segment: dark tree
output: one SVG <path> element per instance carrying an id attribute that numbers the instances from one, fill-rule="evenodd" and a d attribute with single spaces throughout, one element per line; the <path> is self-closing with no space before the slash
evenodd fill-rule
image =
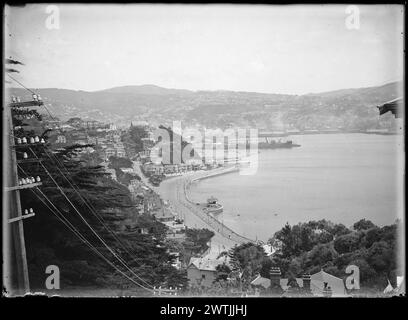
<path id="1" fill-rule="evenodd" d="M 376 227 L 370 220 L 362 219 L 361 220 L 355 223 L 354 222 L 353 229 L 357 231 L 363 230 L 367 230 Z"/>

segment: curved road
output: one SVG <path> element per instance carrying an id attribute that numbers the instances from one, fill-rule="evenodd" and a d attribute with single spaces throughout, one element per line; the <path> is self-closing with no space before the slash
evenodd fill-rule
<path id="1" fill-rule="evenodd" d="M 237 244 L 254 241 L 238 234 L 224 225 L 214 217 L 205 213 L 192 201 L 188 197 L 188 189 L 191 182 L 210 175 L 225 173 L 225 169 L 216 169 L 209 172 L 191 172 L 181 176 L 175 177 L 165 180 L 161 183 L 159 188 L 156 189 L 162 198 L 170 203 L 170 208 L 184 218 L 185 225 L 191 228 L 206 228 L 213 231 L 215 234 L 211 241 L 212 250 L 219 252 L 230 248 Z"/>

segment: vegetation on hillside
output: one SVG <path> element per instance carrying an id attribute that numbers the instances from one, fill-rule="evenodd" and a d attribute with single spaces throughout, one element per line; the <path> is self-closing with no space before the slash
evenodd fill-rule
<path id="1" fill-rule="evenodd" d="M 211 239 L 215 233 L 207 229 L 186 228 L 186 235 L 184 241 L 171 240 L 167 240 L 167 244 L 171 249 L 172 251 L 180 253 L 180 260 L 185 268 L 190 261 L 191 257 L 197 257 L 203 255 L 209 248 L 208 244 Z"/>
<path id="2" fill-rule="evenodd" d="M 116 169 L 123 168 L 132 168 L 133 163 L 132 162 L 132 161 L 127 158 L 112 156 L 110 157 L 109 158 L 109 162 L 110 162 L 108 166 L 110 168 Z"/>
<path id="3" fill-rule="evenodd" d="M 148 132 L 144 126 L 131 126 L 122 136 L 121 138 L 125 146 L 127 153 L 130 157 L 134 156 L 139 152 L 143 151 L 143 143 L 142 139 L 147 137 L 148 136 Z"/>
<path id="4" fill-rule="evenodd" d="M 132 168 L 133 164 L 131 160 L 127 158 L 112 156 L 110 157 L 109 158 L 109 163 L 108 168 L 114 169 L 115 171 L 118 182 L 126 186 L 130 184 L 132 180 L 141 180 L 141 178 L 135 173 L 124 172 L 121 168 Z"/>
<path id="5" fill-rule="evenodd" d="M 398 270 L 397 265 L 397 235 L 402 223 L 398 221 L 393 225 L 381 227 L 375 226 L 371 221 L 363 219 L 354 224 L 352 231 L 341 224 L 334 224 L 325 220 L 313 221 L 292 226 L 287 224 L 271 238 L 270 242 L 279 247 L 272 260 L 273 265 L 280 267 L 284 277 L 298 277 L 307 272 L 312 274 L 323 269 L 327 272 L 341 278 L 346 278 L 345 268 L 349 265 L 354 264 L 360 268 L 360 280 L 362 288 L 377 290 L 383 290 L 387 284 L 387 278 L 395 287 Z"/>
<path id="6" fill-rule="evenodd" d="M 160 286 L 176 286 L 185 287 L 187 283 L 185 273 L 176 269 L 171 265 L 174 259 L 170 254 L 165 242 L 166 227 L 149 216 L 140 216 L 135 212 L 128 189 L 124 186 L 112 180 L 101 166 L 93 166 L 81 157 L 82 149 L 87 146 L 74 145 L 54 151 L 47 145 L 40 145 L 24 151 L 32 157 L 42 158 L 42 163 L 19 163 L 19 177 L 40 176 L 43 184 L 38 189 L 25 189 L 21 191 L 21 200 L 22 208 L 33 208 L 36 215 L 25 222 L 25 232 L 30 282 L 33 289 L 45 291 L 44 283 L 47 276 L 45 270 L 48 265 L 57 265 L 61 273 L 61 288 L 88 286 L 113 289 L 122 288 L 124 284 L 135 289 L 134 294 L 149 294 L 149 292 L 136 285 L 121 274 L 118 269 L 145 287 Z M 30 136 L 35 133 L 24 130 L 24 124 L 21 130 L 15 132 L 16 137 Z M 89 241 L 91 249 L 77 235 Z M 144 227 L 149 231 L 146 235 L 139 231 Z M 62 221 L 74 228 L 76 234 L 65 225 Z M 95 250 L 104 256 L 106 260 L 102 259 Z M 18 158 L 22 157 L 22 151 L 18 151 Z M 126 266 L 119 261 L 118 257 L 122 258 Z M 137 278 L 134 274 L 138 275 L 143 281 Z M 22 124 L 16 120 L 14 124 Z"/>
<path id="7" fill-rule="evenodd" d="M 299 129 L 305 129 L 309 127 L 324 128 L 328 126 L 332 128 L 341 127 L 346 130 L 364 130 L 369 128 L 386 127 L 392 128 L 394 120 L 392 115 L 385 115 L 379 119 L 377 105 L 401 96 L 402 88 L 402 82 L 395 82 L 376 87 L 340 90 L 313 94 L 297 95 L 271 94 L 248 92 L 218 91 L 200 91 L 194 92 L 181 90 L 177 91 L 161 88 L 163 90 L 146 91 L 143 86 L 128 87 L 123 91 L 119 88 L 94 92 L 75 91 L 62 89 L 38 89 L 39 94 L 48 98 L 53 107 L 52 111 L 67 113 L 57 115 L 65 119 L 78 116 L 87 117 L 106 122 L 113 119 L 124 122 L 138 114 L 143 114 L 144 118 L 157 123 L 170 124 L 172 120 L 178 120 L 187 125 L 198 123 L 209 128 L 226 128 L 230 126 L 266 128 L 277 130 L 283 125 L 293 125 Z M 13 88 L 11 94 L 23 97 L 26 92 L 22 89 Z M 74 106 L 69 110 L 61 107 L 66 105 Z M 94 106 L 98 106 L 97 113 Z"/>
<path id="8" fill-rule="evenodd" d="M 351 230 L 341 224 L 335 224 L 325 220 L 307 222 L 291 226 L 287 224 L 268 241 L 278 250 L 272 256 L 267 257 L 262 247 L 256 244 L 247 243 L 236 246 L 227 253 L 230 259 L 229 264 L 222 264 L 217 267 L 217 277 L 211 292 L 218 295 L 232 294 L 234 291 L 251 290 L 250 282 L 258 275 L 270 279 L 270 267 L 279 267 L 281 271 L 281 277 L 295 283 L 294 279 L 300 277 L 305 273 L 314 274 L 321 270 L 345 280 L 348 275 L 344 272 L 348 265 L 357 265 L 360 270 L 360 293 L 381 294 L 389 281 L 395 288 L 396 284 L 396 276 L 402 274 L 397 265 L 397 235 L 402 226 L 399 220 L 392 225 L 381 227 L 375 226 L 371 221 L 363 219 L 354 224 Z"/>

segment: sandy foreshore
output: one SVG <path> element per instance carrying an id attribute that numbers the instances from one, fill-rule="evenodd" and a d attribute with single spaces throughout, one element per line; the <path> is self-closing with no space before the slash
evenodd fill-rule
<path id="1" fill-rule="evenodd" d="M 158 192 L 162 199 L 168 201 L 172 210 L 184 218 L 185 225 L 191 228 L 206 228 L 213 231 L 215 234 L 211 241 L 211 253 L 215 254 L 233 247 L 233 246 L 247 241 L 228 228 L 224 226 L 214 218 L 203 215 L 195 205 L 192 199 L 189 199 L 188 192 L 188 187 L 191 182 L 237 171 L 238 170 L 231 167 L 215 169 L 209 171 L 197 171 L 188 173 L 178 177 L 173 177 L 170 179 L 163 181 L 155 191 Z"/>

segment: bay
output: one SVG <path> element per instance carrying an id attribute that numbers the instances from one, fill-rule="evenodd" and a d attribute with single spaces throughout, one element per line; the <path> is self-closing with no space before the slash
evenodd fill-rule
<path id="1" fill-rule="evenodd" d="M 249 237 L 265 241 L 288 222 L 292 225 L 301 222 L 324 219 L 337 223 L 342 223 L 349 227 L 358 220 L 365 218 L 380 226 L 393 223 L 397 218 L 403 219 L 403 184 L 404 162 L 403 135 L 349 134 L 318 134 L 314 135 L 297 135 L 289 138 L 302 147 L 287 149 L 260 150 L 257 174 L 248 176 L 232 173 L 211 178 L 195 183 L 191 189 L 191 196 L 198 201 L 204 201 L 211 196 L 215 196 L 224 207 L 224 212 L 217 217 L 235 231 Z"/>

